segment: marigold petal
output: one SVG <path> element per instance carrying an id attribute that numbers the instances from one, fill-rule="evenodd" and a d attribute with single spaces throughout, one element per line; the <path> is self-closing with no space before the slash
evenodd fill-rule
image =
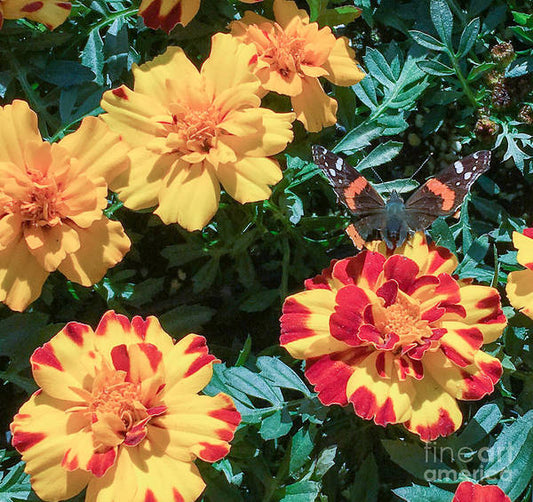
<path id="1" fill-rule="evenodd" d="M 215 462 L 226 456 L 230 449 L 229 443 L 241 419 L 230 397 L 221 393 L 214 397 L 191 394 L 174 393 L 165 399 L 169 406 L 167 413 L 153 419 L 148 426 L 149 430 L 148 438 L 171 457 L 184 461 L 192 461 L 196 456 L 207 462 Z"/>
<path id="2" fill-rule="evenodd" d="M 441 437 L 447 436 L 453 433 L 461 426 L 462 420 L 462 415 L 455 399 L 449 394 L 436 382 L 428 375 L 426 374 L 422 380 L 417 383 L 415 388 L 416 394 L 412 404 L 412 415 L 409 421 L 404 424 L 410 431 L 419 435 L 422 441 L 429 442 Z"/>
<path id="3" fill-rule="evenodd" d="M 467 481 L 463 481 L 458 486 L 453 499 L 452 502 L 511 502 L 511 500 L 502 489 L 494 485 L 484 485 L 484 486 Z"/>
<path id="4" fill-rule="evenodd" d="M 6 19 L 13 19 L 26 18 L 38 22 L 43 23 L 48 29 L 52 30 L 63 23 L 69 15 L 71 10 L 71 3 L 66 0 L 17 0 L 4 2 L 2 4 L 3 17 Z"/>
<path id="5" fill-rule="evenodd" d="M 178 223 L 186 229 L 190 231 L 202 229 L 211 219 L 217 211 L 220 195 L 220 185 L 215 175 L 213 167 L 207 163 L 192 165 L 181 163 L 166 176 L 159 194 L 159 205 L 155 212 L 165 224 Z"/>
<path id="6" fill-rule="evenodd" d="M 12 213 L 10 214 L 4 214 L 0 219 L 0 251 L 4 249 L 9 246 L 12 242 L 20 236 L 22 231 L 22 220 L 19 214 Z"/>
<path id="7" fill-rule="evenodd" d="M 281 329 L 280 344 L 294 357 L 298 359 L 304 359 L 315 358 L 327 354 L 347 350 L 350 346 L 332 336 L 330 332 L 330 315 L 334 312 L 335 304 L 335 293 L 329 290 L 321 289 L 309 290 L 291 296 L 286 299 L 283 306 L 283 314 L 281 318 Z"/>
<path id="8" fill-rule="evenodd" d="M 200 6 L 200 0 L 143 0 L 139 8 L 139 15 L 142 16 L 147 27 L 154 29 L 160 28 L 169 33 L 178 23 L 185 27 L 191 21 L 198 11 Z"/>
<path id="9" fill-rule="evenodd" d="M 517 256 L 517 261 L 522 265 L 532 270 L 533 270 L 533 239 L 531 229 L 525 229 L 523 233 L 513 232 L 513 243 L 515 247 L 518 251 Z"/>
<path id="10" fill-rule="evenodd" d="M 22 168 L 25 166 L 25 156 L 26 144 L 32 142 L 42 143 L 42 139 L 38 127 L 38 122 L 37 115 L 31 110 L 26 102 L 21 100 L 14 100 L 11 104 L 0 108 L 0 123 L 4 125 L 0 129 L 0 150 L 1 154 L 0 161 L 8 161 Z M 5 6 L 5 2 L 1 5 Z"/>
<path id="11" fill-rule="evenodd" d="M 355 346 L 360 345 L 361 341 L 358 337 L 359 329 L 363 323 L 363 310 L 372 302 L 364 289 L 354 285 L 347 285 L 338 291 L 335 299 L 336 303 L 335 307 L 335 311 L 330 318 L 330 330 L 333 337 L 350 345 Z"/>
<path id="12" fill-rule="evenodd" d="M 291 96 L 291 102 L 296 115 L 297 120 L 302 122 L 307 131 L 312 132 L 318 132 L 325 127 L 333 125 L 336 123 L 337 102 L 325 93 L 318 79 L 306 77 L 302 80 L 303 88 L 302 93 L 296 96 Z"/>
<path id="13" fill-rule="evenodd" d="M 32 489 L 44 500 L 63 500 L 71 498 L 82 490 L 90 478 L 90 474 L 81 470 L 70 472 L 66 470 L 60 465 L 65 452 L 71 445 L 77 431 L 86 425 L 86 421 L 74 414 L 69 414 L 64 411 L 74 403 L 67 401 L 53 399 L 45 394 L 37 392 L 21 407 L 10 426 L 13 435 L 12 443 L 21 454 L 26 464 L 25 471 L 31 475 Z"/>
<path id="14" fill-rule="evenodd" d="M 380 253 L 367 251 L 363 251 L 354 257 L 344 259 L 336 262 L 333 268 L 332 276 L 343 284 L 355 284 L 362 288 L 371 290 L 375 288 L 379 277 L 381 276 L 386 258 Z"/>
<path id="15" fill-rule="evenodd" d="M 345 37 L 341 37 L 337 39 L 335 44 L 329 55 L 327 62 L 322 66 L 329 74 L 325 77 L 336 85 L 343 86 L 348 86 L 356 84 L 365 77 L 365 73 L 359 68 L 355 59 L 355 51 L 349 45 L 349 40 Z"/>
<path id="16" fill-rule="evenodd" d="M 24 228 L 24 234 L 25 240 L 29 250 L 39 263 L 47 272 L 51 272 L 57 269 L 60 264 L 68 254 L 76 252 L 80 249 L 80 242 L 77 231 L 69 225 L 57 225 L 50 227 L 38 227 L 34 226 Z"/>
<path id="17" fill-rule="evenodd" d="M 440 340 L 440 347 L 443 352 L 452 362 L 461 367 L 467 366 L 473 363 L 475 353 L 480 349 L 484 342 L 483 337 L 483 333 L 476 327 L 469 326 L 459 322 L 450 321 L 442 322 L 442 327 L 447 330 Z"/>
<path id="18" fill-rule="evenodd" d="M 22 311 L 40 295 L 42 287 L 49 274 L 38 262 L 34 256 L 29 252 L 25 241 L 22 235 L 15 242 L 15 240 L 4 250 L 0 251 L 0 301 L 6 303 L 11 310 Z"/>
<path id="19" fill-rule="evenodd" d="M 228 194 L 236 200 L 242 203 L 253 202 L 268 199 L 271 194 L 270 185 L 274 185 L 282 179 L 282 173 L 278 164 L 275 160 L 267 158 L 250 158 L 246 157 L 232 164 L 220 164 L 216 170 L 217 176 Z"/>
<path id="20" fill-rule="evenodd" d="M 77 390 L 82 389 L 90 391 L 93 378 L 96 374 L 99 361 L 95 356 L 95 346 L 94 333 L 90 326 L 75 322 L 70 322 L 59 333 L 41 347 L 36 349 L 30 359 L 33 375 L 36 382 L 46 393 L 54 398 L 76 402 L 84 401 Z"/>
<path id="21" fill-rule="evenodd" d="M 282 0 L 274 0 L 274 13 L 276 21 L 284 28 L 296 17 L 298 17 L 302 20 L 304 24 L 309 24 L 309 16 L 305 10 L 299 9 L 294 1 Z"/>
<path id="22" fill-rule="evenodd" d="M 507 296 L 512 306 L 531 318 L 533 318 L 533 271 L 529 269 L 514 271 L 509 274 L 506 289 Z"/>
<path id="23" fill-rule="evenodd" d="M 373 419 L 376 424 L 384 426 L 390 423 L 402 423 L 409 419 L 412 413 L 411 404 L 415 394 L 412 380 L 408 379 L 400 381 L 393 366 L 393 358 L 390 353 L 386 353 L 382 361 L 379 351 L 375 351 L 362 361 L 358 361 L 348 382 L 346 392 L 356 414 L 361 417 L 368 420 Z"/>
<path id="24" fill-rule="evenodd" d="M 120 222 L 109 220 L 105 217 L 93 223 L 88 229 L 77 228 L 80 244 L 79 250 L 68 255 L 61 263 L 57 269 L 70 280 L 86 286 L 94 284 L 103 277 L 108 269 L 121 261 L 130 248 L 131 242 L 125 233 Z"/>
<path id="25" fill-rule="evenodd" d="M 93 179 L 97 177 L 103 177 L 108 183 L 128 167 L 129 163 L 127 153 L 130 149 L 129 145 L 117 134 L 112 132 L 101 118 L 93 117 L 85 117 L 80 126 L 75 132 L 66 136 L 59 142 L 60 146 L 68 150 L 75 159 L 79 162 L 80 170 Z"/>

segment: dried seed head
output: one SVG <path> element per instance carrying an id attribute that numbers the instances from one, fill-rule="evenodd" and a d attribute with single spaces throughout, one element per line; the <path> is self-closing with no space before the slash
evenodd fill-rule
<path id="1" fill-rule="evenodd" d="M 513 45 L 509 42 L 506 42 L 495 45 L 491 50 L 491 55 L 494 62 L 497 63 L 500 68 L 505 68 L 513 61 L 515 57 L 515 53 Z"/>
<path id="2" fill-rule="evenodd" d="M 502 82 L 494 86 L 492 93 L 492 103 L 495 108 L 500 109 L 508 108 L 511 104 L 511 97 L 508 89 L 505 84 L 505 82 Z"/>
<path id="3" fill-rule="evenodd" d="M 527 124 L 532 125 L 533 123 L 533 110 L 530 105 L 525 105 L 523 106 L 522 106 L 518 114 L 518 120 Z"/>
<path id="4" fill-rule="evenodd" d="M 488 117 L 482 117 L 476 122 L 475 126 L 474 131 L 478 140 L 485 143 L 489 143 L 493 141 L 499 129 L 498 124 L 493 121 Z"/>

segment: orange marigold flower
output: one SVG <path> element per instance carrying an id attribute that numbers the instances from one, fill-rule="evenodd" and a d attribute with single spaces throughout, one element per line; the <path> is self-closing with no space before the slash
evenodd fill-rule
<path id="1" fill-rule="evenodd" d="M 518 263 L 526 267 L 524 270 L 516 271 L 509 273 L 506 290 L 508 298 L 513 307 L 519 310 L 530 318 L 533 318 L 533 228 L 525 228 L 522 234 L 515 232 L 513 234 L 513 241 L 514 245 L 518 251 L 517 256 Z"/>
<path id="2" fill-rule="evenodd" d="M 39 296 L 43 285 L 50 272 L 57 269 L 70 280 L 86 286 L 97 283 L 109 268 L 119 262 L 130 248 L 130 242 L 119 222 L 104 217 L 103 210 L 107 205 L 108 182 L 127 167 L 129 146 L 116 134 L 112 133 L 103 121 L 94 117 L 86 117 L 78 130 L 54 144 L 43 141 L 38 129 L 36 114 L 22 101 L 16 100 L 11 104 L 0 108 L 0 300 L 14 310 L 22 311 Z"/>
<path id="3" fill-rule="evenodd" d="M 289 96 L 297 118 L 302 122 L 308 131 L 315 132 L 336 123 L 337 102 L 325 93 L 319 81 L 319 77 L 324 77 L 335 85 L 346 86 L 356 84 L 364 77 L 364 73 L 359 69 L 355 60 L 355 52 L 350 48 L 346 37 L 336 38 L 329 27 L 319 28 L 318 23 L 309 23 L 309 16 L 305 10 L 299 10 L 294 1 L 282 0 L 274 0 L 275 23 L 250 11 L 246 12 L 242 19 L 231 23 L 232 34 L 245 43 L 255 45 L 257 58 L 256 73 L 259 77 L 265 90 Z"/>
<path id="4" fill-rule="evenodd" d="M 150 28 L 155 29 L 160 28 L 168 33 L 178 24 L 185 26 L 195 17 L 200 7 L 200 0 L 142 0 L 139 10 L 139 15 L 143 17 L 145 25 Z M 263 0 L 240 0 L 244 3 L 257 3 Z"/>
<path id="5" fill-rule="evenodd" d="M 511 502 L 510 498 L 504 493 L 502 489 L 494 485 L 481 485 L 473 483 L 469 481 L 463 481 L 458 486 L 453 499 L 452 502 Z"/>
<path id="6" fill-rule="evenodd" d="M 193 462 L 197 457 L 208 462 L 218 461 L 230 451 L 229 443 L 240 420 L 231 398 L 223 393 L 214 397 L 197 394 L 210 382 L 215 357 L 209 354 L 205 338 L 191 333 L 176 343 L 162 328 L 155 317 L 129 319 L 110 311 L 105 313 L 95 331 L 85 324 L 71 322 L 41 348 L 37 349 L 30 358 L 34 379 L 41 388 L 23 405 L 11 424 L 13 446 L 21 453 L 34 490 L 44 501 L 68 500 L 87 486 L 86 501 L 195 501 L 206 486 Z"/>
<path id="7" fill-rule="evenodd" d="M 306 360 L 306 377 L 314 385 L 322 404 L 352 404 L 356 414 L 377 424 L 401 423 L 427 442 L 450 434 L 459 428 L 463 419 L 456 400 L 477 400 L 492 392 L 502 373 L 501 362 L 480 350 L 481 346 L 497 339 L 507 323 L 501 309 L 498 291 L 490 287 L 466 284 L 451 276 L 457 265 L 457 259 L 445 248 L 427 244 L 423 233 L 416 233 L 412 240 L 393 252 L 380 245 L 381 251 L 364 250 L 354 257 L 335 261 L 317 277 L 305 281 L 306 290 L 286 298 L 281 319 L 281 343 L 293 357 Z"/>
<path id="8" fill-rule="evenodd" d="M 128 142 L 135 147 L 130 154 L 131 168 L 117 178 L 112 186 L 126 206 L 132 209 L 142 209 L 159 205 L 155 212 L 166 224 L 177 222 L 188 230 L 202 229 L 217 212 L 220 194 L 220 183 L 233 198 L 242 203 L 267 199 L 271 192 L 269 186 L 278 182 L 283 177 L 278 163 L 269 157 L 283 150 L 292 138 L 291 122 L 295 119 L 293 114 L 281 114 L 260 107 L 260 99 L 257 94 L 261 82 L 249 71 L 254 48 L 239 43 L 229 35 L 218 34 L 213 37 L 211 54 L 199 71 L 187 58 L 180 47 L 171 47 L 162 55 L 151 61 L 133 69 L 135 82 L 133 91 L 124 86 L 103 94 L 102 107 L 108 112 L 103 117 L 110 127 L 123 135 Z"/>
<path id="9" fill-rule="evenodd" d="M 70 1 L 46 0 L 0 0 L 0 29 L 5 19 L 19 19 L 24 18 L 44 24 L 48 29 L 52 30 L 63 23 L 69 15 L 72 7 Z"/>

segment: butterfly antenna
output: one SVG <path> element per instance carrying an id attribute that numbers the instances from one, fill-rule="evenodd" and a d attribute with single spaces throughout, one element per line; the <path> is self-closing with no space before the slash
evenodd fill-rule
<path id="1" fill-rule="evenodd" d="M 384 182 L 383 180 L 377 171 L 372 167 L 371 169 L 374 174 L 379 181 L 379 182 L 383 184 Z"/>
<path id="2" fill-rule="evenodd" d="M 408 182 L 412 180 L 420 171 L 427 163 L 433 155 L 433 154 L 431 151 L 428 156 L 410 177 L 407 181 Z"/>

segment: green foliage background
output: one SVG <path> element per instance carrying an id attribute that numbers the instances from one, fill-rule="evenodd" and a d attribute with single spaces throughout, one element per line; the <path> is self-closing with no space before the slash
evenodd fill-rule
<path id="1" fill-rule="evenodd" d="M 323 408 L 302 378 L 302 367 L 278 347 L 280 310 L 284 297 L 303 288 L 303 280 L 316 274 L 331 260 L 355 253 L 343 230 L 348 222 L 328 185 L 310 159 L 310 145 L 317 143 L 347 155 L 352 164 L 372 179 L 370 168 L 375 167 L 385 181 L 407 179 L 430 153 L 434 153 L 419 180 L 465 154 L 481 149 L 493 149 L 493 167 L 463 204 L 460 220 L 437 220 L 430 231 L 434 240 L 460 255 L 459 275 L 498 287 L 503 295 L 507 272 L 520 269 L 511 242 L 512 233 L 532 224 L 532 200 L 533 112 L 524 107 L 533 104 L 533 16 L 529 0 L 380 0 L 299 0 L 321 24 L 329 24 L 350 39 L 368 76 L 357 86 L 327 88 L 339 102 L 338 125 L 311 135 L 295 122 L 295 140 L 280 157 L 285 175 L 267 202 L 240 205 L 224 195 L 216 218 L 202 231 L 189 233 L 175 225 L 165 226 L 149 212 L 128 212 L 111 193 L 107 215 L 121 221 L 134 244 L 128 256 L 92 288 L 84 288 L 52 273 L 40 298 L 24 314 L 14 314 L 5 306 L 0 307 L 1 430 L 6 431 L 12 416 L 34 388 L 28 361 L 31 352 L 73 319 L 94 325 L 109 308 L 128 315 L 157 315 L 167 331 L 177 338 L 194 331 L 206 335 L 211 351 L 223 360 L 206 392 L 225 391 L 233 396 L 244 418 L 229 456 L 216 464 L 199 466 L 208 484 L 204 501 L 262 501 L 451 501 L 456 484 L 468 475 L 449 476 L 466 468 L 472 476 L 499 484 L 514 501 L 532 501 L 533 441 L 533 380 L 532 321 L 506 306 L 509 326 L 501 340 L 489 346 L 489 352 L 502 360 L 506 373 L 494 393 L 481 402 L 461 403 L 466 425 L 456 434 L 427 447 L 401 427 L 382 428 L 357 418 L 350 408 Z M 6 21 L 0 33 L 0 98 L 3 105 L 17 98 L 25 99 L 39 115 L 42 135 L 53 142 L 76 128 L 83 116 L 103 113 L 98 103 L 104 90 L 131 83 L 131 64 L 148 61 L 171 45 L 180 45 L 199 66 L 209 53 L 210 37 L 251 8 L 272 18 L 270 0 L 252 6 L 231 0 L 203 0 L 200 12 L 186 28 L 178 26 L 170 35 L 146 28 L 137 14 L 138 2 L 90 0 L 75 3 L 69 20 L 53 32 L 27 20 Z M 2 435 L 0 501 L 36 500 L 7 434 Z M 498 62 L 491 54 L 492 46 L 509 40 L 517 53 L 513 61 Z M 279 111 L 288 108 L 286 99 L 268 95 L 263 104 Z M 414 188 L 416 182 L 397 182 L 376 186 L 381 190 Z M 354 4 L 362 9 L 362 16 L 354 20 Z M 460 457 L 461 448 L 469 449 L 471 457 Z"/>

